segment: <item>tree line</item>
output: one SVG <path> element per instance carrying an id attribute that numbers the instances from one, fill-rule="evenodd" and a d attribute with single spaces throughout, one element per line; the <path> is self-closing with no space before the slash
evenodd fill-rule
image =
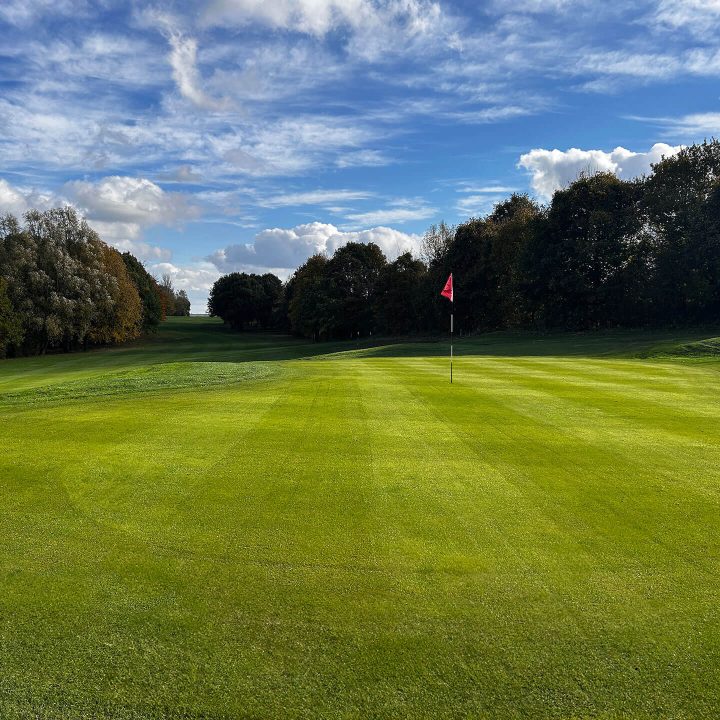
<path id="1" fill-rule="evenodd" d="M 41 354 L 58 349 L 69 351 L 96 345 L 124 343 L 154 329 L 169 314 L 189 314 L 190 304 L 184 291 L 176 292 L 168 275 L 159 283 L 132 254 L 119 252 L 106 244 L 71 207 L 43 211 L 31 211 L 25 214 L 22 222 L 10 214 L 0 218 L 0 357 Z"/>
<path id="2" fill-rule="evenodd" d="M 610 173 L 582 174 L 567 187 L 556 191 L 548 205 L 542 206 L 524 194 L 513 194 L 484 217 L 470 219 L 455 227 L 433 226 L 425 233 L 420 259 L 405 254 L 389 263 L 377 245 L 349 243 L 330 256 L 315 255 L 297 269 L 284 285 L 276 276 L 236 273 L 220 278 L 211 291 L 209 311 L 239 329 L 279 329 L 316 339 L 437 332 L 446 328 L 449 306 L 438 295 L 449 273 L 454 272 L 456 330 L 471 332 L 513 328 L 579 330 L 619 327 L 662 327 L 714 323 L 720 319 L 720 142 L 714 139 L 685 148 L 653 165 L 651 174 L 635 180 L 622 180 Z"/>

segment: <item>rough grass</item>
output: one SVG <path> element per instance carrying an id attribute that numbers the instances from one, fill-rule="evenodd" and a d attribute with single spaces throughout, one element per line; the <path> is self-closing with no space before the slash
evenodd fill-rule
<path id="1" fill-rule="evenodd" d="M 284 718 L 715 718 L 720 698 L 720 403 L 720 364 L 710 353 L 700 362 L 679 347 L 708 338 L 701 332 L 535 336 L 497 335 L 460 342 L 454 386 L 448 386 L 444 343 L 317 346 L 288 338 L 232 335 L 206 319 L 170 322 L 156 339 L 125 349 L 4 362 L 0 369 L 0 717 L 9 719 Z"/>

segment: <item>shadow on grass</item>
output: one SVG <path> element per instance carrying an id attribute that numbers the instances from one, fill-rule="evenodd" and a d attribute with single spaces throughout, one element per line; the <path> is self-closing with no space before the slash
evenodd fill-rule
<path id="1" fill-rule="evenodd" d="M 27 387 L 67 381 L 163 363 L 204 362 L 239 363 L 309 359 L 326 360 L 364 358 L 443 357 L 449 354 L 448 337 L 428 338 L 367 338 L 356 341 L 313 342 L 287 335 L 267 333 L 247 333 L 232 331 L 218 320 L 206 317 L 170 318 L 155 334 L 122 346 L 83 352 L 0 361 L 0 392 L 10 392 Z M 665 331 L 623 330 L 582 333 L 562 333 L 500 332 L 455 339 L 454 350 L 456 356 L 632 358 L 720 358 L 720 331 L 717 327 Z"/>

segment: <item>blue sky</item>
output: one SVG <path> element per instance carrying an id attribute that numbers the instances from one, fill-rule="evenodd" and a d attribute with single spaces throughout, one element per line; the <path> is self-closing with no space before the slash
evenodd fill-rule
<path id="1" fill-rule="evenodd" d="M 191 296 L 194 312 L 204 312 L 208 288 L 220 274 L 234 270 L 288 274 L 314 252 L 330 252 L 349 240 L 376 241 L 391 258 L 408 249 L 417 251 L 423 230 L 442 219 L 452 224 L 485 212 L 513 190 L 527 191 L 543 202 L 584 170 L 609 170 L 628 178 L 646 172 L 652 162 L 684 145 L 717 134 L 720 127 L 720 0 L 661 0 L 657 2 L 593 2 L 589 0 L 454 0 L 233 0 L 134 2 L 126 0 L 3 0 L 0 7 L 0 211 L 16 213 L 71 202 L 110 244 L 136 253 L 156 275 L 167 271 Z"/>

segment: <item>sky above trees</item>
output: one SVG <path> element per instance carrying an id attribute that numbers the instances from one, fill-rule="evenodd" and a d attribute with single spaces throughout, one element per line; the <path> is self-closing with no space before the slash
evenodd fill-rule
<path id="1" fill-rule="evenodd" d="M 391 259 L 417 247 L 424 228 L 442 219 L 454 222 L 485 213 L 512 191 L 526 191 L 543 202 L 583 171 L 604 170 L 629 178 L 646 172 L 662 155 L 719 132 L 720 3 L 715 0 L 598 3 L 591 0 L 446 1 L 414 0 L 213 0 L 206 2 L 98 0 L 4 0 L 0 6 L 0 211 L 16 213 L 70 203 L 83 213 L 104 240 L 143 259 L 152 272 L 171 275 L 176 286 L 189 292 L 195 313 L 204 311 L 208 290 L 219 275 L 230 271 L 273 272 L 284 277 L 318 250 L 331 253 L 348 241 L 376 242 Z"/>

